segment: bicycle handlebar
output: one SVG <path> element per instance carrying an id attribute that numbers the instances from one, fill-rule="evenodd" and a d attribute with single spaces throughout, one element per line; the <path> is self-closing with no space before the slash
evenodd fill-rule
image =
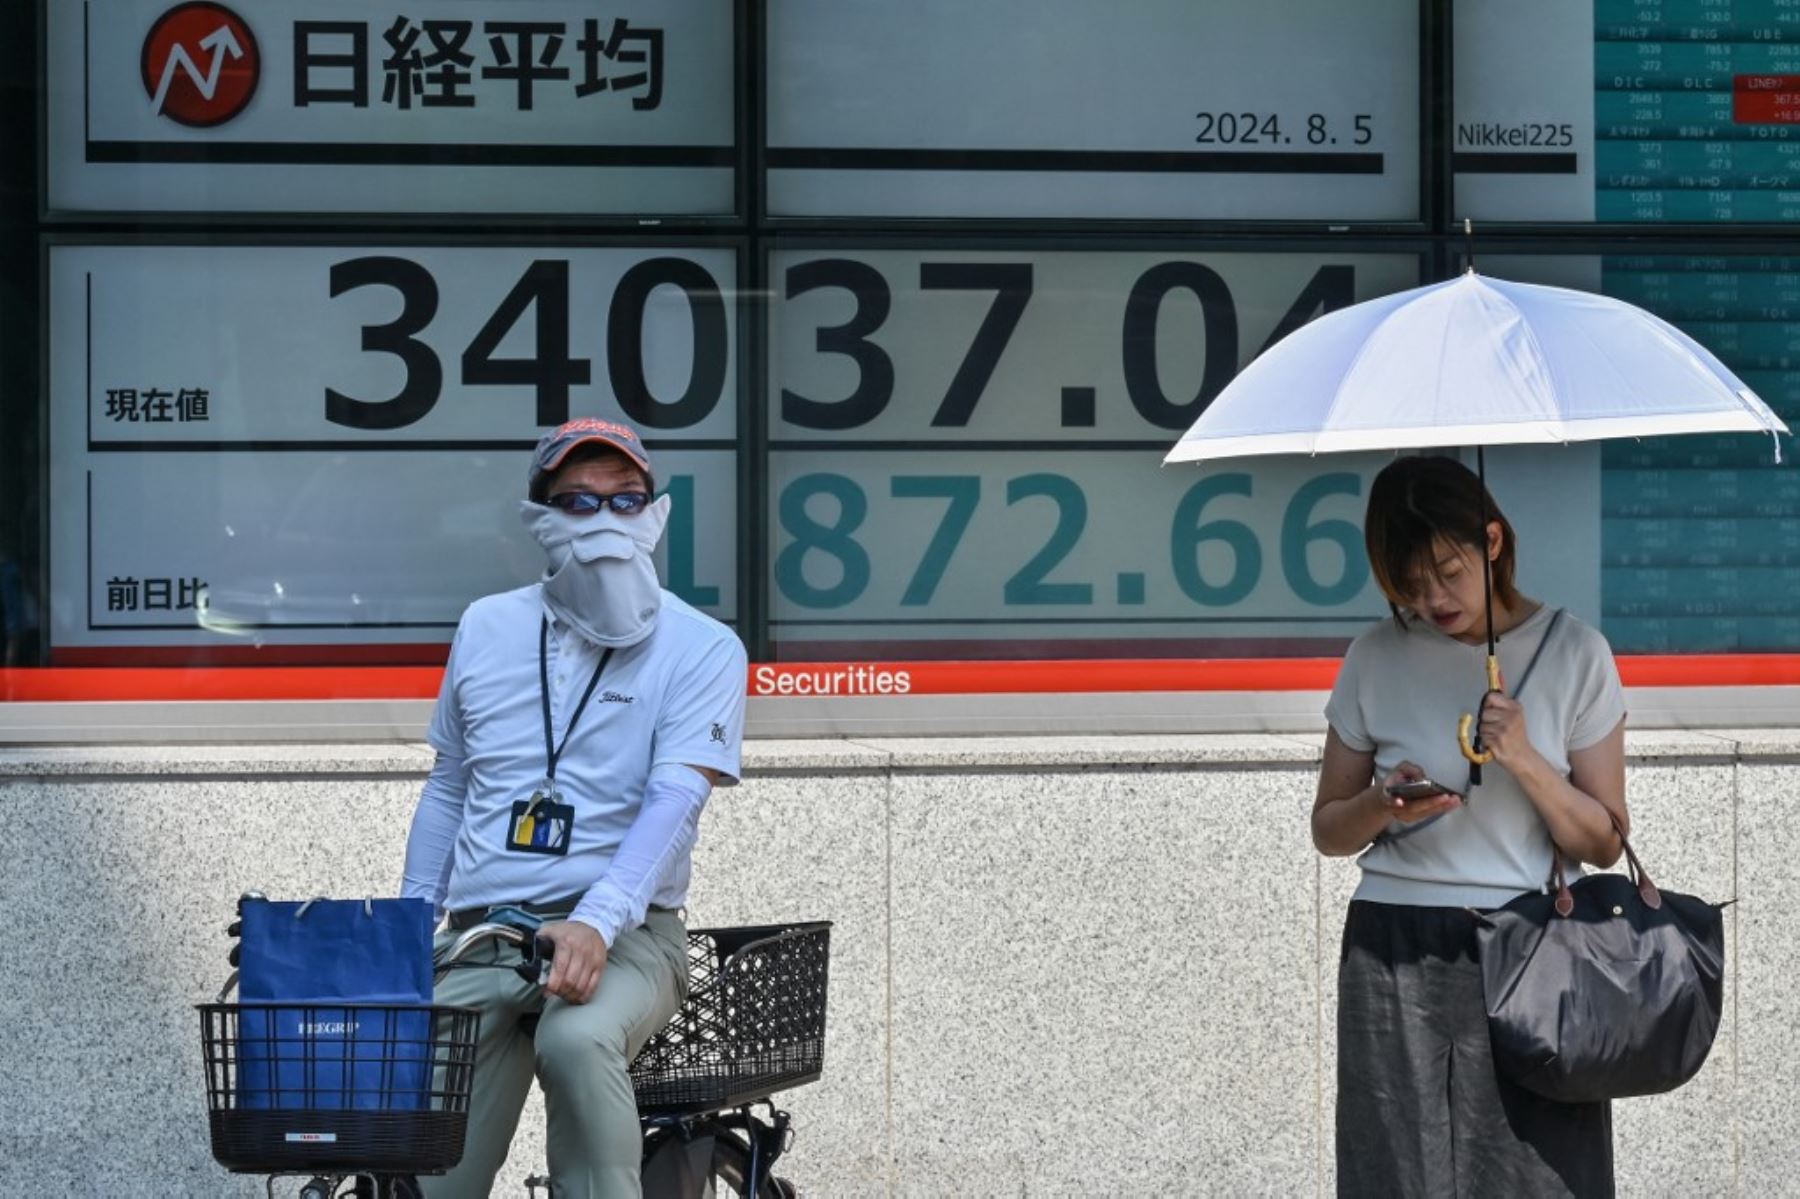
<path id="1" fill-rule="evenodd" d="M 486 940 L 497 940 L 523 949 L 532 937 L 523 930 L 510 925 L 495 923 L 482 923 L 463 931 L 435 963 L 439 969 L 456 963 Z"/>
<path id="2" fill-rule="evenodd" d="M 553 960 L 555 949 L 554 942 L 523 929 L 504 923 L 481 923 L 461 933 L 451 945 L 434 963 L 434 976 L 439 976 L 484 942 L 494 940 L 523 949 L 523 960 L 514 969 L 529 982 L 540 981 L 543 966 Z"/>

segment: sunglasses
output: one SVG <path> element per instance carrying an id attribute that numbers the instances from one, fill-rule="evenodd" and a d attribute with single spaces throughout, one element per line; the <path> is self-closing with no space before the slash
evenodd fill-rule
<path id="1" fill-rule="evenodd" d="M 583 516 L 597 514 L 603 506 L 611 509 L 614 513 L 627 516 L 639 514 L 649 504 L 651 497 L 646 491 L 625 491 L 608 495 L 585 491 L 570 491 L 550 496 L 547 501 L 549 505 L 569 514 Z"/>

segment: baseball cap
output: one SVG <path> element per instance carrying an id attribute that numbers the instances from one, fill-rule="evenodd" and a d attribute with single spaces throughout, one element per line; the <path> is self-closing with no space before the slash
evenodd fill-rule
<path id="1" fill-rule="evenodd" d="M 642 469 L 653 492 L 654 476 L 649 457 L 640 437 L 632 428 L 617 422 L 588 417 L 571 420 L 544 435 L 536 445 L 528 477 L 528 497 L 541 503 L 544 497 L 542 493 L 550 475 L 554 473 L 576 447 L 589 442 L 601 443 L 619 450 Z"/>

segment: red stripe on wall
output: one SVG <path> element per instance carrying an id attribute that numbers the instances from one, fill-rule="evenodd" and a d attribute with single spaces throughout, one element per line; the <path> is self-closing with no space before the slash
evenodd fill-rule
<path id="1" fill-rule="evenodd" d="M 1767 655 L 1684 655 L 1621 657 L 1617 659 L 1623 683 L 1628 686 L 1661 687 L 1800 685 L 1800 654 Z"/>
<path id="2" fill-rule="evenodd" d="M 0 670 L 0 701 L 29 702 L 103 701 L 161 701 L 435 699 L 443 672 L 440 666 L 413 667 L 325 667 L 181 668 L 137 667 L 18 669 Z"/>
<path id="3" fill-rule="evenodd" d="M 1329 690 L 1336 676 L 1338 659 L 1247 659 L 1239 660 L 1124 660 L 1001 662 L 763 663 L 752 667 L 750 694 L 757 696 L 836 696 Z M 442 671 L 438 666 L 72 667 L 0 669 L 0 702 L 303 700 L 404 700 L 436 698 Z M 1623 656 L 1617 660 L 1627 686 L 1661 687 L 1800 685 L 1800 655 Z"/>
<path id="4" fill-rule="evenodd" d="M 1195 691 L 1276 691 L 1329 689 L 1340 664 L 1335 658 L 1299 659 L 960 661 L 763 664 L 751 668 L 750 693 L 756 696 L 795 695 L 863 696 L 897 694 L 1087 693 Z"/>

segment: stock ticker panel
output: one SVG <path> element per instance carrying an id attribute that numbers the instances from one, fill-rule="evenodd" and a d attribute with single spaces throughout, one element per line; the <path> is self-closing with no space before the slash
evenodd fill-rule
<path id="1" fill-rule="evenodd" d="M 1605 630 L 1619 653 L 1800 651 L 1800 617 L 1795 617 L 1793 598 L 1800 588 L 1800 473 L 1775 461 L 1775 446 L 1766 436 L 1738 434 L 1620 440 L 1603 445 L 1602 598 Z M 1800 418 L 1800 258 L 1607 257 L 1602 264 L 1603 292 L 1654 311 L 1708 346 L 1791 426 Z"/>
<path id="2" fill-rule="evenodd" d="M 1800 219 L 1800 0 L 1595 0 L 1595 219 L 1602 221 L 1684 223 L 1785 222 Z"/>

